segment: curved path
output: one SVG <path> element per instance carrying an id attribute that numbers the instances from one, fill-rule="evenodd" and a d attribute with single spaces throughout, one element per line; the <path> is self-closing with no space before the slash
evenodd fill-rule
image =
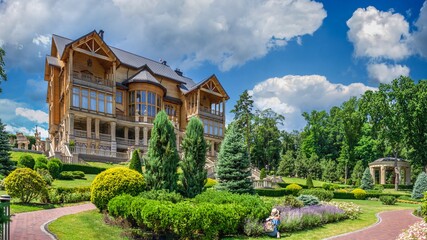
<path id="1" fill-rule="evenodd" d="M 50 222 L 62 216 L 81 212 L 91 210 L 96 208 L 93 204 L 89 203 L 87 204 L 77 205 L 68 207 L 64 207 L 52 209 L 29 212 L 23 213 L 19 213 L 12 216 L 12 221 L 10 227 L 10 239 L 15 240 L 25 239 L 38 240 L 50 240 L 55 238 L 45 230 L 45 225 Z"/>
<path id="2" fill-rule="evenodd" d="M 412 215 L 412 210 L 398 210 L 394 211 L 388 211 L 377 214 L 378 219 L 377 223 L 368 227 L 357 231 L 344 234 L 329 238 L 327 239 L 340 240 L 392 240 L 397 238 L 399 234 L 405 230 L 411 225 L 421 220 L 422 219 Z"/>

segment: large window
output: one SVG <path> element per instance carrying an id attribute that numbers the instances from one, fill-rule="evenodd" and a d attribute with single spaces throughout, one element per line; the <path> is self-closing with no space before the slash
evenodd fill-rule
<path id="1" fill-rule="evenodd" d="M 117 91 L 116 94 L 116 103 L 121 104 L 123 103 L 123 93 L 121 91 Z"/>
<path id="2" fill-rule="evenodd" d="M 79 87 L 73 87 L 72 92 L 72 106 L 77 108 L 86 109 L 103 113 L 113 114 L 113 98 L 111 94 L 107 94 Z"/>
<path id="3" fill-rule="evenodd" d="M 167 115 L 171 116 L 175 116 L 177 115 L 176 110 L 176 109 L 175 105 L 167 104 L 165 104 L 165 110 L 167 114 Z"/>
<path id="4" fill-rule="evenodd" d="M 146 112 L 148 116 L 153 117 L 160 111 L 161 105 L 161 97 L 156 94 L 156 93 L 148 91 L 143 90 L 139 90 L 137 91 L 133 91 L 129 93 L 129 101 L 130 99 L 129 108 L 129 112 L 131 116 L 133 116 L 137 113 L 142 116 L 143 116 Z"/>
<path id="5" fill-rule="evenodd" d="M 202 119 L 202 121 L 204 125 L 204 133 L 206 134 L 218 136 L 223 136 L 223 124 L 219 122 L 214 121 L 205 119 Z"/>

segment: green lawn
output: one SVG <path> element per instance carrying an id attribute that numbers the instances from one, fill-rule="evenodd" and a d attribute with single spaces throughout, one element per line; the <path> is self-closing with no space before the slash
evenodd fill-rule
<path id="1" fill-rule="evenodd" d="M 128 162 L 124 162 L 119 164 L 111 163 L 95 162 L 86 162 L 88 165 L 96 167 L 106 168 L 106 169 L 114 167 L 119 167 L 128 166 L 129 164 Z"/>
<path id="2" fill-rule="evenodd" d="M 89 187 L 96 176 L 95 174 L 87 174 L 85 175 L 86 179 L 82 179 L 66 180 L 54 180 L 52 186 L 55 187 L 70 187 L 68 188 L 75 187 Z"/>
<path id="3" fill-rule="evenodd" d="M 120 228 L 115 226 L 111 226 L 104 223 L 103 219 L 103 215 L 96 210 L 88 211 L 76 214 L 64 216 L 59 218 L 48 225 L 48 229 L 56 235 L 58 239 L 65 240 L 77 240 L 84 239 L 88 240 L 93 239 L 107 239 L 111 240 L 120 239 L 128 239 L 120 235 L 124 231 Z"/>
<path id="4" fill-rule="evenodd" d="M 43 156 L 43 154 L 30 153 L 26 152 L 20 152 L 12 151 L 10 152 L 11 154 L 11 160 L 15 161 L 17 162 L 22 155 L 27 154 L 31 155 L 35 159 L 40 156 Z"/>
<path id="5" fill-rule="evenodd" d="M 283 181 L 287 183 L 294 183 L 302 185 L 306 185 L 306 179 L 304 178 L 296 178 L 286 177 L 282 177 Z M 322 185 L 326 182 L 315 180 L 313 180 L 313 183 L 315 187 L 322 187 Z"/>

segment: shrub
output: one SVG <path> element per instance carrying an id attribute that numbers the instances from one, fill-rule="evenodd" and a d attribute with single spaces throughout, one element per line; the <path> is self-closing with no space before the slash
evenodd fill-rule
<path id="1" fill-rule="evenodd" d="M 309 206 L 318 205 L 319 203 L 319 199 L 317 197 L 310 195 L 301 195 L 296 199 L 298 200 L 302 202 L 303 202 L 304 206 Z"/>
<path id="2" fill-rule="evenodd" d="M 353 193 L 345 191 L 346 190 L 338 190 L 333 192 L 334 196 L 333 198 L 338 199 L 355 199 L 355 197 Z"/>
<path id="3" fill-rule="evenodd" d="M 283 201 L 282 204 L 284 206 L 288 206 L 294 208 L 300 208 L 304 206 L 304 204 L 303 202 L 299 200 L 295 197 L 291 195 L 289 196 L 285 196 Z"/>
<path id="4" fill-rule="evenodd" d="M 61 171 L 60 170 L 60 166 L 56 163 L 58 162 L 53 161 L 49 161 L 47 165 L 48 170 L 52 177 L 56 179 L 58 178 Z"/>
<path id="5" fill-rule="evenodd" d="M 67 180 L 80 179 L 84 179 L 85 177 L 85 176 L 84 172 L 80 171 L 64 171 L 59 174 L 58 178 L 62 180 Z"/>
<path id="6" fill-rule="evenodd" d="M 218 182 L 214 179 L 210 178 L 207 178 L 207 180 L 204 186 L 204 188 L 211 188 L 215 186 Z"/>
<path id="7" fill-rule="evenodd" d="M 299 194 L 304 195 L 311 195 L 315 196 L 321 201 L 328 201 L 332 200 L 333 196 L 334 196 L 333 192 L 322 189 L 304 189 L 299 192 Z"/>
<path id="8" fill-rule="evenodd" d="M 59 172 L 63 171 L 63 165 L 62 161 L 58 158 L 53 158 L 49 160 L 48 163 L 50 162 L 54 162 L 58 164 L 59 168 Z"/>
<path id="9" fill-rule="evenodd" d="M 307 179 L 306 180 L 306 184 L 308 189 L 315 187 L 314 186 L 311 175 L 308 175 Z"/>
<path id="10" fill-rule="evenodd" d="M 355 198 L 357 199 L 361 199 L 361 200 L 365 199 L 367 194 L 365 190 L 358 188 L 354 189 L 351 193 L 353 193 Z"/>
<path id="11" fill-rule="evenodd" d="M 108 202 L 108 211 L 110 215 L 114 217 L 118 217 L 129 218 L 131 215 L 131 208 L 133 200 L 137 198 L 128 194 L 124 194 L 115 197 Z"/>
<path id="12" fill-rule="evenodd" d="M 260 171 L 260 180 L 264 180 L 262 179 L 266 178 L 267 174 L 266 175 L 266 171 L 263 167 Z"/>
<path id="13" fill-rule="evenodd" d="M 278 197 L 291 194 L 293 193 L 292 191 L 284 188 L 280 188 L 276 189 L 255 189 L 255 193 L 261 196 Z"/>
<path id="14" fill-rule="evenodd" d="M 138 150 L 134 150 L 132 154 L 132 156 L 130 162 L 129 168 L 138 172 L 142 174 L 142 168 L 141 161 L 139 156 L 139 152 Z"/>
<path id="15" fill-rule="evenodd" d="M 8 194 L 12 197 L 19 198 L 22 203 L 27 203 L 38 197 L 42 194 L 46 192 L 46 184 L 40 175 L 35 171 L 28 168 L 18 168 L 11 173 L 4 179 L 5 188 Z"/>
<path id="16" fill-rule="evenodd" d="M 423 197 L 423 193 L 427 191 L 427 175 L 425 172 L 421 172 L 418 176 L 416 181 L 414 185 L 411 197 L 415 199 L 418 199 Z"/>
<path id="17" fill-rule="evenodd" d="M 33 169 L 35 164 L 35 160 L 34 159 L 31 155 L 27 154 L 22 154 L 24 155 L 21 155 L 18 161 L 18 167 L 28 168 Z"/>
<path id="18" fill-rule="evenodd" d="M 364 172 L 363 171 L 362 179 L 360 187 L 361 189 L 370 190 L 368 189 L 373 189 L 373 185 L 374 185 L 373 179 L 369 168 L 366 168 Z"/>
<path id="19" fill-rule="evenodd" d="M 323 183 L 322 186 L 323 189 L 328 190 L 336 190 L 340 189 L 339 185 L 330 183 Z"/>
<path id="20" fill-rule="evenodd" d="M 384 186 L 379 184 L 378 184 L 374 185 L 373 191 L 374 190 L 381 192 L 384 190 Z"/>
<path id="21" fill-rule="evenodd" d="M 264 235 L 264 228 L 262 222 L 256 219 L 246 219 L 243 230 L 246 235 L 251 237 L 255 237 L 259 236 Z"/>
<path id="22" fill-rule="evenodd" d="M 34 170 L 43 169 L 48 169 L 47 166 L 47 164 L 43 162 L 41 162 L 37 160 L 35 161 Z"/>
<path id="23" fill-rule="evenodd" d="M 289 185 L 285 188 L 291 191 L 293 195 L 298 195 L 298 192 L 303 188 L 300 185 L 293 183 Z"/>
<path id="24" fill-rule="evenodd" d="M 395 197 L 391 196 L 382 196 L 381 195 L 380 200 L 384 205 L 395 205 L 396 201 L 397 201 Z"/>
<path id="25" fill-rule="evenodd" d="M 157 200 L 162 201 L 166 201 L 174 203 L 177 203 L 183 201 L 184 198 L 179 194 L 175 192 L 170 192 L 164 189 L 160 190 L 153 190 L 145 192 L 143 192 L 138 196 L 147 199 Z"/>
<path id="26" fill-rule="evenodd" d="M 47 169 L 40 168 L 36 170 L 37 172 L 43 179 L 48 186 L 51 186 L 53 181 L 53 177 L 52 177 Z"/>
<path id="27" fill-rule="evenodd" d="M 90 199 L 90 188 L 88 187 L 77 187 L 71 188 L 61 187 L 57 187 L 59 188 L 55 188 L 49 189 L 48 194 L 48 199 L 45 201 L 54 204 L 73 203 L 85 201 L 89 201 Z"/>
<path id="28" fill-rule="evenodd" d="M 121 167 L 114 167 L 116 168 L 111 168 L 97 175 L 92 183 L 91 188 L 91 202 L 95 204 L 99 210 L 103 210 L 106 208 L 109 200 L 118 195 L 125 194 L 129 194 L 133 196 L 137 195 L 144 190 L 145 185 L 143 176 L 136 171 L 127 168 Z"/>
<path id="29" fill-rule="evenodd" d="M 72 176 L 73 174 L 74 179 L 85 179 L 85 173 L 82 171 L 72 171 Z"/>
<path id="30" fill-rule="evenodd" d="M 63 171 L 81 171 L 85 173 L 86 174 L 98 174 L 106 170 L 106 168 L 97 167 L 88 165 L 74 164 L 64 164 L 63 167 Z"/>
<path id="31" fill-rule="evenodd" d="M 46 157 L 47 156 L 41 155 L 39 156 L 35 159 L 36 164 L 38 162 L 39 162 L 43 163 L 47 165 L 48 161 Z"/>

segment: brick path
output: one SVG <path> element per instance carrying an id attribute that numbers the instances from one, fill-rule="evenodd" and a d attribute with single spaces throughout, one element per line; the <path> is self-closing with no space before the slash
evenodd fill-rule
<path id="1" fill-rule="evenodd" d="M 398 210 L 392 211 L 383 212 L 377 215 L 380 218 L 378 223 L 364 229 L 349 233 L 329 238 L 335 240 L 392 240 L 397 238 L 399 234 L 409 227 L 411 225 L 421 220 L 421 218 L 415 217 L 412 213 L 413 210 Z"/>
<path id="2" fill-rule="evenodd" d="M 52 235 L 48 234 L 44 229 L 44 225 L 48 222 L 56 219 L 62 216 L 81 212 L 91 210 L 96 208 L 93 204 L 89 203 L 85 204 L 67 207 L 29 212 L 16 214 L 12 217 L 12 221 L 10 226 L 11 232 L 10 239 L 15 240 L 25 240 L 29 239 L 34 240 L 47 240 L 54 239 Z"/>

